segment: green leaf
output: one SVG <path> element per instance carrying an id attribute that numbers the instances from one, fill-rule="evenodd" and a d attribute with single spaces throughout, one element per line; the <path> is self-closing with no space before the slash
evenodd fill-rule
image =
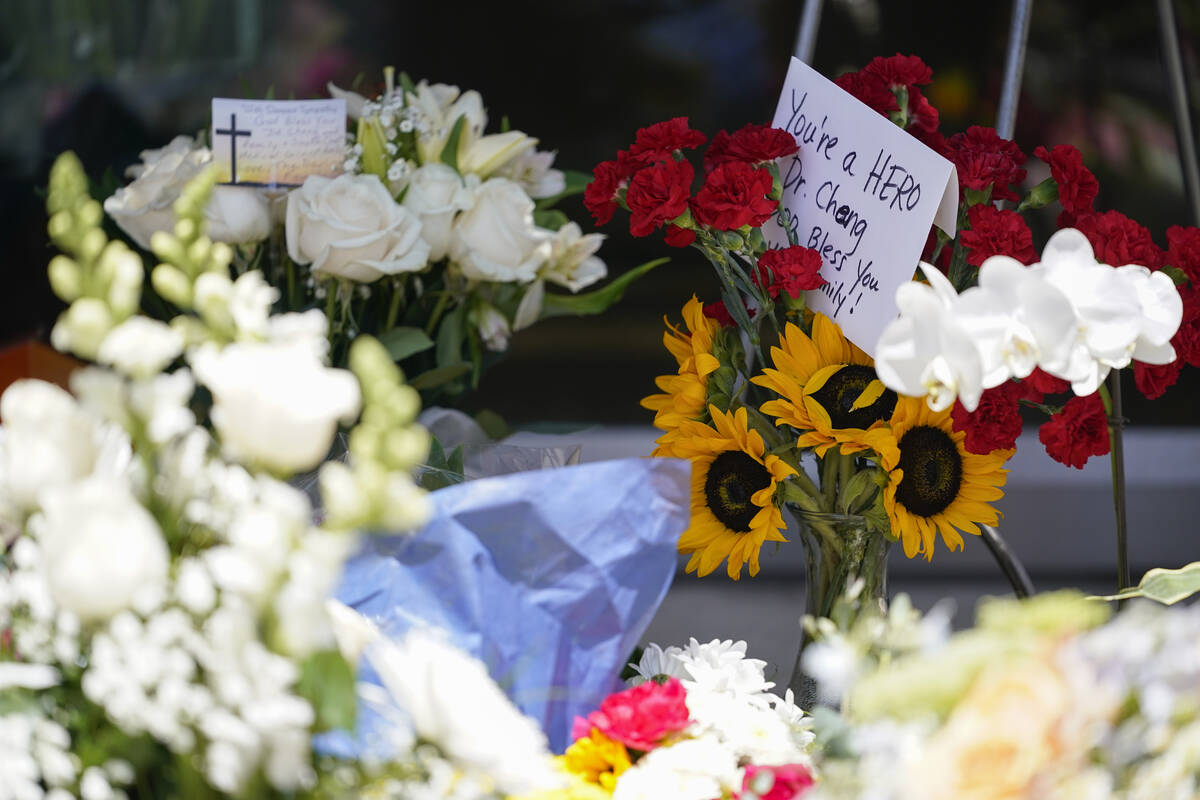
<path id="1" fill-rule="evenodd" d="M 466 374 L 471 371 L 471 364 L 465 361 L 461 361 L 457 363 L 436 368 L 423 373 L 408 381 L 408 385 L 418 390 L 426 390 L 440 386 Z"/>
<path id="2" fill-rule="evenodd" d="M 634 281 L 654 268 L 669 261 L 669 258 L 660 258 L 643 264 L 628 271 L 598 290 L 577 295 L 545 294 L 540 319 L 569 315 L 588 315 L 599 314 L 620 300 L 627 287 Z"/>
<path id="3" fill-rule="evenodd" d="M 562 191 L 554 195 L 538 200 L 536 206 L 540 209 L 546 209 L 553 205 L 563 198 L 582 193 L 593 178 L 593 174 L 570 170 L 563 170 L 565 185 Z"/>
<path id="4" fill-rule="evenodd" d="M 441 155 L 441 161 L 458 172 L 458 147 L 462 132 L 466 122 L 466 115 L 459 115 L 443 148 Z"/>
<path id="5" fill-rule="evenodd" d="M 1200 561 L 1196 561 L 1174 570 L 1159 568 L 1149 570 L 1143 577 L 1136 588 L 1127 589 L 1115 595 L 1091 598 L 1110 601 L 1142 597 L 1153 600 L 1165 605 L 1172 605 L 1193 595 L 1200 591 Z"/>
<path id="6" fill-rule="evenodd" d="M 416 88 L 411 78 L 407 73 L 403 71 L 399 73 L 397 81 L 399 85 L 406 94 L 416 94 Z"/>
<path id="7" fill-rule="evenodd" d="M 379 340 L 384 346 L 393 360 L 398 362 L 410 356 L 434 347 L 434 343 L 420 327 L 396 327 L 379 336 Z"/>
<path id="8" fill-rule="evenodd" d="M 559 230 L 563 225 L 567 224 L 570 220 L 566 214 L 560 210 L 555 209 L 539 210 L 533 211 L 533 218 L 535 225 L 553 231 Z"/>
<path id="9" fill-rule="evenodd" d="M 499 132 L 504 133 L 508 132 L 511 128 L 509 117 L 507 115 L 503 115 L 501 119 Z"/>
<path id="10" fill-rule="evenodd" d="M 274 100 L 276 92 L 274 84 L 268 86 L 263 99 L 268 100 Z"/>
<path id="11" fill-rule="evenodd" d="M 438 367 L 445 367 L 463 361 L 462 351 L 466 316 L 466 305 L 459 305 L 443 316 L 438 329 L 437 338 L 436 362 Z"/>
<path id="12" fill-rule="evenodd" d="M 457 446 L 448 459 L 441 444 L 434 436 L 431 440 L 430 452 L 423 469 L 418 479 L 421 487 L 427 491 L 434 491 L 464 481 L 463 454 L 462 446 Z"/>
<path id="13" fill-rule="evenodd" d="M 1177 287 L 1182 285 L 1188 281 L 1187 275 L 1180 268 L 1173 266 L 1166 266 L 1161 269 L 1161 271 L 1169 276 Z"/>
<path id="14" fill-rule="evenodd" d="M 301 664 L 301 673 L 296 692 L 311 704 L 315 713 L 315 730 L 320 731 L 338 729 L 353 729 L 356 714 L 355 677 L 352 668 L 337 650 L 327 650 L 312 654 Z"/>
<path id="15" fill-rule="evenodd" d="M 388 168 L 384 133 L 378 118 L 372 117 L 363 117 L 359 119 L 357 130 L 357 142 L 362 148 L 362 169 L 364 173 L 377 175 L 386 184 L 386 176 Z"/>

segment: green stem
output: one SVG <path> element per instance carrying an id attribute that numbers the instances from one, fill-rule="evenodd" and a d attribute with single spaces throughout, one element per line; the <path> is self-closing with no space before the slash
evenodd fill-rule
<path id="1" fill-rule="evenodd" d="M 1107 413 L 1110 444 L 1110 458 L 1114 509 L 1116 524 L 1117 558 L 1117 592 L 1133 586 L 1128 556 L 1128 545 L 1126 503 L 1126 491 L 1123 456 L 1123 432 L 1124 422 L 1121 399 L 1120 370 L 1111 370 L 1107 386 L 1101 384 L 1099 392 Z"/>
<path id="2" fill-rule="evenodd" d="M 442 291 L 440 294 L 431 316 L 425 327 L 425 333 L 431 337 L 449 301 L 449 291 Z"/>
<path id="3" fill-rule="evenodd" d="M 840 467 L 840 451 L 832 453 L 827 450 L 825 456 L 820 458 L 821 487 L 825 511 L 833 512 L 837 489 L 837 478 Z"/>
<path id="4" fill-rule="evenodd" d="M 392 285 L 393 294 L 390 303 L 383 332 L 390 330 L 394 327 L 399 311 L 402 294 L 399 286 L 395 282 Z"/>

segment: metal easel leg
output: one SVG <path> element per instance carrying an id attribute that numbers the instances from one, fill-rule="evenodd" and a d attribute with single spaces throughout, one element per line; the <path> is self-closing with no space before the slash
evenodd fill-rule
<path id="1" fill-rule="evenodd" d="M 823 0 L 806 0 L 803 11 L 799 30 L 794 50 L 794 56 L 802 62 L 811 65 L 814 52 L 823 4 Z"/>
<path id="2" fill-rule="evenodd" d="M 1012 17 L 1006 53 L 1005 69 L 996 122 L 996 131 L 1001 138 L 1012 140 L 1014 132 L 1025 58 L 1032 6 L 1032 0 L 1014 0 Z"/>
<path id="3" fill-rule="evenodd" d="M 1168 79 L 1168 87 L 1174 116 L 1177 142 L 1186 195 L 1190 208 L 1193 225 L 1200 226 L 1200 170 L 1198 166 L 1195 133 L 1191 123 L 1188 93 L 1174 8 L 1172 0 L 1157 0 L 1157 12 L 1162 43 L 1163 57 Z"/>

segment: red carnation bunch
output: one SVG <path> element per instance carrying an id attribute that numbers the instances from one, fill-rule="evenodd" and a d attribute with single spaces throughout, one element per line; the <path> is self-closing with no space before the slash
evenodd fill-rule
<path id="1" fill-rule="evenodd" d="M 599 709 L 590 713 L 586 719 L 576 717 L 573 727 L 573 739 L 588 737 L 592 728 L 600 730 L 605 736 L 635 750 L 644 751 L 652 750 L 671 734 L 685 728 L 691 722 L 686 704 L 686 690 L 677 678 L 670 678 L 664 684 L 648 681 L 632 688 L 609 695 L 601 704 Z"/>
<path id="2" fill-rule="evenodd" d="M 764 168 L 757 168 L 740 161 L 728 161 L 714 168 L 708 175 L 704 184 L 691 203 L 692 213 L 697 222 L 721 230 L 735 230 L 745 225 L 757 227 L 766 222 L 778 209 L 777 201 L 769 197 L 773 187 L 773 180 L 770 172 Z"/>
<path id="3" fill-rule="evenodd" d="M 723 131 L 717 132 L 704 156 L 704 166 L 707 173 L 721 164 L 734 161 L 757 165 L 795 154 L 800 148 L 794 137 L 786 131 L 766 125 L 749 124 L 732 134 Z"/>
<path id="4" fill-rule="evenodd" d="M 877 75 L 860 71 L 847 73 L 834 80 L 835 84 L 871 108 L 885 116 L 900 109 L 897 99 L 887 84 Z"/>
<path id="5" fill-rule="evenodd" d="M 1106 413 L 1099 395 L 1094 393 L 1083 397 L 1072 397 L 1061 410 L 1039 428 L 1039 438 L 1049 455 L 1055 460 L 1072 467 L 1081 469 L 1090 457 L 1109 454 L 1110 446 Z"/>
<path id="6" fill-rule="evenodd" d="M 862 71 L 866 73 L 877 76 L 890 88 L 896 89 L 901 88 L 910 89 L 915 86 L 926 85 L 932 81 L 932 70 L 916 55 L 903 55 L 898 53 L 889 57 L 875 57 Z"/>
<path id="7" fill-rule="evenodd" d="M 928 101 L 918 87 L 930 83 L 933 71 L 917 56 L 897 54 L 890 57 L 877 57 L 859 72 L 846 73 L 835 80 L 837 85 L 879 113 L 891 117 L 894 112 L 903 112 L 904 127 L 918 139 L 940 153 L 945 153 L 945 141 L 938 129 L 940 120 L 938 111 Z M 905 104 L 901 107 L 901 98 Z"/>
<path id="8" fill-rule="evenodd" d="M 1031 374 L 1022 380 L 1021 384 L 1025 391 L 1024 397 L 1035 402 L 1041 402 L 1045 395 L 1061 394 L 1070 390 L 1070 382 L 1044 372 L 1041 368 L 1035 368 Z"/>
<path id="9" fill-rule="evenodd" d="M 1166 257 L 1166 263 L 1183 271 L 1193 285 L 1200 285 L 1200 228 L 1192 227 L 1173 226 L 1167 229 L 1167 234 L 1168 247 Z"/>
<path id="10" fill-rule="evenodd" d="M 1117 267 L 1132 264 L 1143 265 L 1155 271 L 1164 265 L 1165 254 L 1154 242 L 1149 231 L 1143 226 L 1116 210 L 1084 215 L 1077 218 L 1075 225 L 1090 241 L 1097 261 Z"/>
<path id="11" fill-rule="evenodd" d="M 646 236 L 666 222 L 676 218 L 687 210 L 694 171 L 689 161 L 670 161 L 657 163 L 639 170 L 630 181 L 626 195 L 626 202 L 630 211 L 630 233 L 635 236 Z"/>
<path id="12" fill-rule="evenodd" d="M 633 144 L 629 150 L 629 156 L 648 162 L 673 159 L 676 151 L 696 148 L 704 143 L 707 137 L 701 132 L 690 128 L 687 117 L 676 117 L 638 130 Z"/>
<path id="13" fill-rule="evenodd" d="M 1018 404 L 1027 390 L 1021 385 L 1010 380 L 998 386 L 985 390 L 975 411 L 970 413 L 957 400 L 952 411 L 953 430 L 966 432 L 964 445 L 969 452 L 985 455 L 997 450 L 1013 450 L 1023 427 Z"/>
<path id="14" fill-rule="evenodd" d="M 1176 352 L 1176 358 L 1173 362 L 1162 365 L 1152 365 L 1139 361 L 1134 362 L 1135 385 L 1142 394 L 1149 399 L 1155 399 L 1176 383 L 1185 363 L 1193 367 L 1200 366 L 1200 291 L 1194 286 L 1178 287 L 1183 304 L 1183 317 L 1179 328 L 1170 341 Z"/>
<path id="15" fill-rule="evenodd" d="M 619 191 L 624 185 L 626 178 L 617 161 L 607 161 L 597 164 L 593 171 L 593 179 L 584 190 L 583 199 L 585 206 L 592 215 L 597 225 L 603 225 L 608 223 L 619 206 L 616 199 Z"/>
<path id="16" fill-rule="evenodd" d="M 1049 152 L 1043 145 L 1035 149 L 1034 155 L 1049 165 L 1052 178 L 1057 185 L 1059 201 L 1063 208 L 1057 220 L 1058 227 L 1072 227 L 1078 215 L 1092 214 L 1094 201 L 1099 189 L 1097 178 L 1083 165 L 1081 151 L 1070 145 L 1057 145 Z"/>
<path id="17" fill-rule="evenodd" d="M 755 278 L 757 283 L 765 288 L 772 299 L 777 298 L 781 290 L 793 298 L 798 298 L 801 292 L 816 289 L 824 285 L 827 281 L 818 273 L 823 263 L 818 250 L 796 245 L 785 248 L 767 250 L 758 260 L 758 269 Z"/>
<path id="18" fill-rule="evenodd" d="M 947 142 L 950 156 L 957 168 L 960 186 L 980 193 L 991 187 L 990 200 L 1002 199 L 1017 201 L 1021 199 L 1014 189 L 1025 179 L 1026 172 L 1021 166 L 1027 159 L 1014 142 L 1001 138 L 994 129 L 971 125 L 965 133 L 954 134 Z"/>
<path id="19" fill-rule="evenodd" d="M 961 244 L 967 248 L 967 263 L 977 267 L 992 255 L 1006 255 L 1028 265 L 1038 260 L 1037 253 L 1033 246 L 1032 233 L 1024 219 L 1016 211 L 998 209 L 988 203 L 970 206 L 968 210 L 969 229 L 961 232 L 960 237 Z"/>

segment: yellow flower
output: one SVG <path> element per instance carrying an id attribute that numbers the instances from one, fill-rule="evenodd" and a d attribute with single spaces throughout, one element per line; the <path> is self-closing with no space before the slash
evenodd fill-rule
<path id="1" fill-rule="evenodd" d="M 676 453 L 692 460 L 692 505 L 691 524 L 680 538 L 679 551 L 692 554 L 686 570 L 704 576 L 714 571 L 724 559 L 728 558 L 727 574 L 734 580 L 739 579 L 743 565 L 748 563 L 751 577 L 759 573 L 759 551 L 765 541 L 786 542 L 781 532 L 785 525 L 775 498 L 778 483 L 796 474 L 795 470 L 780 458 L 766 453 L 762 435 L 748 428 L 747 410 L 743 407 L 733 412 L 723 412 L 714 406 L 709 406 L 713 426 L 693 421 L 683 421 L 674 446 Z"/>
<path id="2" fill-rule="evenodd" d="M 798 447 L 815 447 L 819 457 L 831 447 L 840 444 L 843 455 L 867 450 L 861 439 L 865 431 L 883 426 L 895 407 L 897 394 L 884 388 L 876 375 L 871 357 L 845 338 L 837 324 L 818 312 L 813 319 L 811 338 L 795 325 L 788 323 L 777 347 L 770 348 L 774 368 L 767 368 L 751 382 L 770 389 L 782 398 L 763 403 L 761 412 L 777 418 L 776 425 L 786 424 L 799 431 Z"/>
<path id="3" fill-rule="evenodd" d="M 1000 514 L 988 503 L 1002 498 L 1007 471 L 1002 467 L 1015 450 L 998 450 L 986 455 L 971 454 L 964 446 L 965 433 L 953 431 L 950 408 L 940 412 L 931 411 L 922 398 L 900 397 L 889 425 L 866 432 L 863 441 L 879 454 L 881 465 L 889 474 L 889 482 L 884 491 L 884 505 L 894 531 L 902 540 L 905 553 L 910 559 L 919 552 L 931 560 L 938 533 L 952 551 L 964 546 L 960 530 L 979 536 L 979 524 L 996 525 Z"/>
<path id="4" fill-rule="evenodd" d="M 624 744 L 610 739 L 598 729 L 593 728 L 588 737 L 579 739 L 569 746 L 563 756 L 561 763 L 568 772 L 578 776 L 588 783 L 596 785 L 611 793 L 620 775 L 631 766 L 631 761 Z"/>
<path id="5" fill-rule="evenodd" d="M 544 789 L 521 795 L 509 800 L 610 800 L 611 792 L 594 783 L 589 782 L 581 776 L 567 770 L 564 764 L 565 756 L 558 756 L 555 761 L 563 777 L 563 784 L 557 787 Z"/>
<path id="6" fill-rule="evenodd" d="M 677 456 L 672 443 L 679 427 L 685 420 L 698 420 L 703 416 L 706 405 L 708 376 L 720 367 L 719 361 L 713 354 L 713 337 L 720 325 L 714 320 L 704 316 L 702 303 L 694 296 L 683 308 L 682 313 L 687 333 L 667 322 L 668 330 L 664 335 L 664 344 L 675 358 L 679 366 L 677 374 L 658 376 L 655 384 L 665 393 L 650 395 L 641 401 L 641 406 L 656 411 L 654 425 L 667 433 L 658 440 L 659 447 L 653 453 L 657 456 Z"/>

